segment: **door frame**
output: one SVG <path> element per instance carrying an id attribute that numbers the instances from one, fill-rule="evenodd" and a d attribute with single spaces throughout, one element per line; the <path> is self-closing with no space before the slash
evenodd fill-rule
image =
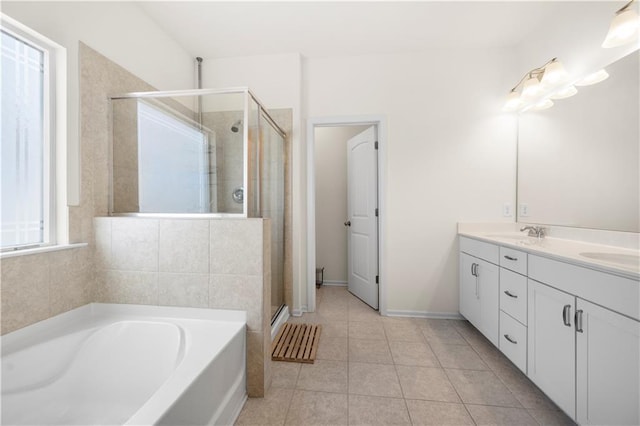
<path id="1" fill-rule="evenodd" d="M 386 316 L 387 312 L 386 303 L 386 258 L 385 247 L 386 207 L 385 189 L 386 177 L 386 118 L 381 115 L 363 115 L 361 116 L 317 117 L 309 118 L 307 122 L 307 260 L 307 312 L 314 312 L 316 308 L 316 286 L 315 281 L 316 259 L 315 204 L 316 193 L 315 146 L 315 129 L 319 127 L 335 127 L 373 125 L 377 126 L 378 146 L 378 157 L 377 166 L 378 176 L 377 189 L 379 214 L 378 219 L 378 227 L 379 311 L 381 315 Z"/>

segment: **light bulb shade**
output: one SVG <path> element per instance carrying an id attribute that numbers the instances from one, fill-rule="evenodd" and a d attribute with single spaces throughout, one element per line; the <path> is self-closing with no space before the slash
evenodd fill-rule
<path id="1" fill-rule="evenodd" d="M 603 48 L 611 48 L 621 46 L 638 40 L 638 35 L 640 27 L 640 18 L 635 10 L 629 7 L 628 9 L 618 12 L 612 21 L 607 35 L 602 45 Z"/>
<path id="2" fill-rule="evenodd" d="M 577 94 L 578 91 L 575 86 L 572 85 L 558 91 L 551 96 L 550 97 L 551 99 L 556 100 L 568 98 L 576 94 Z"/>
<path id="3" fill-rule="evenodd" d="M 555 104 L 550 99 L 546 99 L 538 103 L 531 108 L 532 111 L 538 111 L 545 110 L 552 107 Z"/>
<path id="4" fill-rule="evenodd" d="M 569 77 L 562 64 L 560 61 L 554 60 L 546 66 L 543 77 L 541 81 L 541 84 L 548 87 L 553 87 L 563 83 L 567 81 Z"/>
<path id="5" fill-rule="evenodd" d="M 581 80 L 575 83 L 576 86 L 587 86 L 591 85 L 596 84 L 605 80 L 609 77 L 609 74 L 603 69 L 600 70 L 585 77 Z"/>
<path id="6" fill-rule="evenodd" d="M 523 104 L 523 102 L 518 91 L 511 91 L 506 98 L 505 104 L 502 110 L 506 112 L 512 112 L 518 110 Z"/>
<path id="7" fill-rule="evenodd" d="M 538 97 L 542 92 L 542 87 L 539 81 L 536 77 L 531 77 L 526 80 L 523 86 L 522 94 L 522 98 L 527 99 L 532 99 Z"/>

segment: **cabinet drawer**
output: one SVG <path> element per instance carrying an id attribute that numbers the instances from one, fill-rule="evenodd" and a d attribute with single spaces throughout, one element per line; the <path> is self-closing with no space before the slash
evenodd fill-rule
<path id="1" fill-rule="evenodd" d="M 499 260 L 500 258 L 500 266 L 511 270 L 524 275 L 527 275 L 527 253 L 520 251 L 504 247 L 500 247 Z"/>
<path id="2" fill-rule="evenodd" d="M 514 364 L 526 374 L 527 370 L 527 327 L 521 324 L 517 321 L 507 314 L 501 311 L 500 314 L 500 333 L 499 348 Z"/>
<path id="3" fill-rule="evenodd" d="M 500 309 L 510 315 L 521 323 L 527 325 L 527 277 L 502 268 L 500 268 Z"/>
<path id="4" fill-rule="evenodd" d="M 460 237 L 460 251 L 464 252 L 470 255 L 487 261 L 495 264 L 499 264 L 499 246 L 473 239 L 464 237 Z"/>

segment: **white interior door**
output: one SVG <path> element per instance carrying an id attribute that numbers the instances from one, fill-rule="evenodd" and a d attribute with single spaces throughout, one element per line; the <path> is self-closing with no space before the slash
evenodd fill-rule
<path id="1" fill-rule="evenodd" d="M 347 144 L 348 182 L 347 220 L 346 224 L 348 231 L 348 290 L 373 308 L 378 309 L 379 302 L 378 279 L 378 227 L 377 206 L 377 170 L 376 127 L 372 126 L 363 132 L 350 139 Z"/>

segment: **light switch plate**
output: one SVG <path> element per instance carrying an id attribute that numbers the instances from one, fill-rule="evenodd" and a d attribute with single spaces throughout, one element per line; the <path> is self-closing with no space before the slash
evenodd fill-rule
<path id="1" fill-rule="evenodd" d="M 503 216 L 506 217 L 512 217 L 512 204 L 509 202 L 505 202 L 503 205 Z"/>

